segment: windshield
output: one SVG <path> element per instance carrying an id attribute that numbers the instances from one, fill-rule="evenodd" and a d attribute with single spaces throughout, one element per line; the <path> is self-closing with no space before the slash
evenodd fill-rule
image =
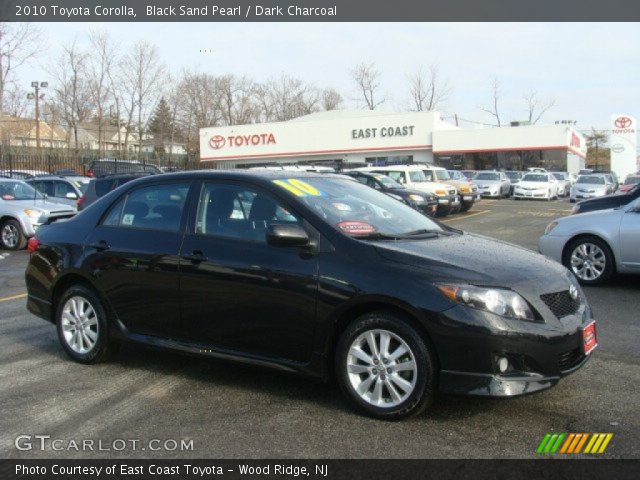
<path id="1" fill-rule="evenodd" d="M 41 193 L 37 192 L 33 187 L 21 181 L 0 181 L 0 198 L 7 201 L 37 199 L 43 199 L 44 197 Z"/>
<path id="2" fill-rule="evenodd" d="M 332 226 L 346 235 L 357 237 L 369 237 L 398 236 L 426 232 L 444 232 L 443 228 L 433 221 L 419 212 L 385 194 L 359 183 L 344 179 L 315 177 L 303 178 L 281 178 L 273 182 L 293 194 Z"/>
<path id="3" fill-rule="evenodd" d="M 521 178 L 521 174 L 517 172 L 505 172 L 506 176 L 511 180 L 517 180 Z"/>
<path id="4" fill-rule="evenodd" d="M 603 177 L 597 176 L 580 176 L 578 179 L 577 183 L 586 184 L 603 185 L 605 184 L 605 180 Z"/>
<path id="5" fill-rule="evenodd" d="M 399 183 L 388 176 L 384 175 L 375 175 L 375 179 L 388 188 L 395 189 L 401 189 L 405 187 Z"/>
<path id="6" fill-rule="evenodd" d="M 558 180 L 565 180 L 565 178 L 564 174 L 560 173 L 553 173 L 553 176 Z"/>
<path id="7" fill-rule="evenodd" d="M 524 176 L 523 175 L 522 181 L 525 182 L 548 182 L 549 180 L 548 176 L 544 174 L 528 174 Z"/>
<path id="8" fill-rule="evenodd" d="M 626 179 L 624 184 L 627 185 L 635 185 L 639 183 L 640 183 L 640 177 L 630 177 Z"/>
<path id="9" fill-rule="evenodd" d="M 499 174 L 496 173 L 484 172 L 476 175 L 475 180 L 499 180 Z"/>
<path id="10" fill-rule="evenodd" d="M 449 175 L 450 175 L 451 179 L 465 181 L 467 180 L 467 178 L 462 172 L 455 170 L 451 171 L 448 171 Z"/>
<path id="11" fill-rule="evenodd" d="M 451 176 L 449 174 L 446 170 L 435 170 L 435 175 L 437 179 L 442 181 L 451 180 Z"/>

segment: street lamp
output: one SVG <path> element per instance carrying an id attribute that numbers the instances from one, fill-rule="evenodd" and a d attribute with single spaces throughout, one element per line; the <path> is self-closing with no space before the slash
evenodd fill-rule
<path id="1" fill-rule="evenodd" d="M 39 101 L 44 99 L 44 93 L 40 93 L 40 88 L 48 88 L 48 82 L 44 82 L 32 81 L 31 86 L 34 90 L 35 93 L 28 93 L 26 97 L 30 100 L 35 100 L 35 111 L 36 133 L 36 145 L 39 153 L 40 149 L 40 127 L 39 120 L 40 114 L 39 105 Z"/>

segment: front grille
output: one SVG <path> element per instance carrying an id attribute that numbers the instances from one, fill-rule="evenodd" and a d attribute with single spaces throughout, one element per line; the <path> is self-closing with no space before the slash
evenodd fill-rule
<path id="1" fill-rule="evenodd" d="M 568 290 L 559 292 L 546 294 L 539 296 L 557 318 L 561 318 L 570 315 L 575 314 L 579 308 L 580 304 L 580 297 L 574 300 L 571 296 Z"/>
<path id="2" fill-rule="evenodd" d="M 583 359 L 583 355 L 580 349 L 577 348 L 558 355 L 558 364 L 560 371 L 564 371 L 569 370 L 578 365 Z"/>
<path id="3" fill-rule="evenodd" d="M 448 193 L 452 195 L 456 193 L 455 189 L 453 189 L 449 191 L 450 192 Z"/>

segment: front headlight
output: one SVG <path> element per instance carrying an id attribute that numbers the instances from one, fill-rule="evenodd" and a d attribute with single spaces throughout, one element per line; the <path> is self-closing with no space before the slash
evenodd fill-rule
<path id="1" fill-rule="evenodd" d="M 547 226 L 544 233 L 546 235 L 550 233 L 551 231 L 557 227 L 558 224 L 559 223 L 554 221 L 547 225 Z"/>
<path id="2" fill-rule="evenodd" d="M 443 189 L 437 189 L 436 191 L 435 189 L 435 194 L 439 196 L 444 196 L 448 193 Z"/>
<path id="3" fill-rule="evenodd" d="M 497 288 L 484 288 L 471 285 L 441 284 L 436 286 L 446 297 L 455 302 L 465 306 L 486 311 L 505 317 L 528 321 L 536 321 L 535 316 L 526 301 L 517 293 L 507 289 Z"/>
<path id="4" fill-rule="evenodd" d="M 39 210 L 35 209 L 24 209 L 25 214 L 31 218 L 31 219 L 35 219 L 39 218 L 42 214 L 43 212 Z"/>
<path id="5" fill-rule="evenodd" d="M 415 202 L 424 202 L 425 200 L 425 198 L 419 195 L 414 194 L 410 194 L 409 197 L 409 199 Z"/>
<path id="6" fill-rule="evenodd" d="M 470 188 L 467 186 L 461 186 L 460 188 L 460 192 L 463 193 L 470 193 Z"/>

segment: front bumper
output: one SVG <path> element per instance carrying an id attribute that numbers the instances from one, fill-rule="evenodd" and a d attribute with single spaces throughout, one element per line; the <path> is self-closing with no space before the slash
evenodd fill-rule
<path id="1" fill-rule="evenodd" d="M 582 329 L 592 321 L 591 312 L 587 304 L 583 303 L 577 313 L 557 320 L 555 324 L 509 320 L 481 311 L 459 306 L 443 312 L 439 323 L 446 327 L 436 333 L 430 332 L 437 347 L 440 364 L 440 390 L 446 393 L 500 397 L 521 395 L 536 392 L 553 386 L 563 377 L 575 371 L 585 364 L 591 355 L 583 352 L 583 342 Z M 499 366 L 499 359 L 508 359 L 509 368 L 501 373 Z M 453 336 L 445 331 L 457 324 L 457 335 Z"/>
<path id="2" fill-rule="evenodd" d="M 438 205 L 437 212 L 439 214 L 446 214 L 459 209 L 461 205 L 460 201 L 460 197 L 457 195 L 448 195 L 444 196 L 437 196 Z"/>
<path id="3" fill-rule="evenodd" d="M 541 198 L 546 199 L 550 196 L 548 190 L 519 190 L 515 189 L 513 196 L 516 198 L 530 198 L 528 199 Z"/>

